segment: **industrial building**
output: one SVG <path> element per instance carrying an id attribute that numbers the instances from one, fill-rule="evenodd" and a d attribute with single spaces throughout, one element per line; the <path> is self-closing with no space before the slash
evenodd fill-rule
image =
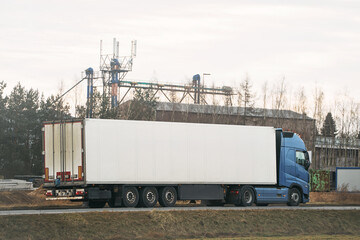
<path id="1" fill-rule="evenodd" d="M 315 147 L 314 156 L 317 160 L 316 168 L 326 170 L 335 171 L 337 167 L 359 167 L 360 165 L 359 150 L 360 152 L 360 139 L 351 139 L 330 137 L 316 136 L 315 141 Z"/>

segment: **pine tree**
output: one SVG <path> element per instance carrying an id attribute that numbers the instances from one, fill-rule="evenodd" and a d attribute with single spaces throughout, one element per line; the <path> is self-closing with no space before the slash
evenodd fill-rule
<path id="1" fill-rule="evenodd" d="M 1 81 L 0 84 L 0 174 L 3 175 L 4 169 L 6 165 L 6 147 L 7 139 L 5 135 L 7 127 L 6 115 L 6 111 L 7 97 L 3 96 L 6 86 L 5 82 Z"/>
<path id="2" fill-rule="evenodd" d="M 322 136 L 329 137 L 335 137 L 335 136 L 337 133 L 336 124 L 332 116 L 331 112 L 329 112 L 326 117 L 322 128 L 321 131 Z"/>
<path id="3" fill-rule="evenodd" d="M 70 118 L 69 110 L 69 106 L 64 104 L 61 100 L 55 103 L 54 100 L 54 95 L 44 101 L 44 98 L 39 99 L 39 94 L 38 90 L 31 89 L 27 90 L 19 83 L 14 87 L 9 96 L 3 97 L 3 91 L 6 85 L 4 82 L 0 82 L 0 175 L 7 177 L 12 177 L 19 174 L 30 174 L 41 175 L 43 172 L 42 149 L 42 125 L 44 121 L 58 120 Z"/>
<path id="4" fill-rule="evenodd" d="M 4 142 L 6 146 L 5 151 L 5 165 L 6 175 L 23 174 L 31 174 L 32 172 L 33 162 L 37 154 L 33 147 L 36 142 L 36 139 L 39 122 L 37 118 L 37 112 L 39 105 L 39 95 L 38 91 L 33 89 L 27 90 L 18 83 L 13 89 L 9 96 L 7 101 L 6 118 L 7 124 L 4 135 L 8 141 Z"/>
<path id="5" fill-rule="evenodd" d="M 140 89 L 136 89 L 134 97 L 130 104 L 130 107 L 127 115 L 127 119 L 138 120 L 154 120 L 157 103 L 157 98 L 154 97 L 154 91 L 150 89 L 146 89 L 144 90 Z"/>

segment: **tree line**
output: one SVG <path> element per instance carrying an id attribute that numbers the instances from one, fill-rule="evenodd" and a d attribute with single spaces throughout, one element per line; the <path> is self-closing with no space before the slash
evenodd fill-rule
<path id="1" fill-rule="evenodd" d="M 60 95 L 52 95 L 46 98 L 37 90 L 31 89 L 26 89 L 19 83 L 14 87 L 8 95 L 3 94 L 7 84 L 3 81 L 0 82 L 0 175 L 8 178 L 17 175 L 43 175 L 42 132 L 43 122 L 63 120 L 74 118 L 70 112 L 70 105 L 65 103 L 63 99 L 56 100 Z M 108 98 L 102 96 L 97 93 L 94 103 L 94 117 L 99 118 L 112 118 L 153 120 L 156 98 L 152 98 L 151 92 L 139 90 L 135 93 L 134 100 L 127 107 L 121 106 L 111 110 L 108 103 Z M 78 105 L 76 109 L 77 118 L 81 118 L 85 117 L 86 111 L 86 106 Z"/>
<path id="2" fill-rule="evenodd" d="M 317 87 L 310 94 L 306 92 L 304 87 L 298 87 L 294 89 L 290 88 L 288 83 L 283 78 L 275 82 L 270 87 L 267 81 L 262 86 L 262 91 L 259 96 L 252 88 L 252 84 L 248 74 L 240 84 L 240 86 L 237 91 L 237 104 L 245 109 L 244 114 L 250 113 L 256 107 L 264 109 L 263 117 L 267 117 L 265 109 L 275 109 L 280 115 L 282 110 L 291 110 L 306 116 L 308 116 L 316 120 L 316 135 L 331 137 L 338 137 L 346 139 L 360 139 L 360 102 L 358 102 L 347 93 L 345 92 L 338 95 L 331 101 L 325 101 L 325 95 L 321 88 Z"/>
<path id="3" fill-rule="evenodd" d="M 32 174 L 41 175 L 43 171 L 42 152 L 42 122 L 70 118 L 69 105 L 64 104 L 62 100 L 55 102 L 56 96 L 51 96 L 47 98 L 37 90 L 31 89 L 27 90 L 19 83 L 14 87 L 8 96 L 3 95 L 7 84 L 2 80 L 0 83 L 0 175 L 7 177 L 11 177 L 17 174 Z"/>
<path id="4" fill-rule="evenodd" d="M 52 95 L 46 98 L 38 90 L 26 89 L 19 82 L 7 96 L 4 92 L 6 84 L 3 80 L 0 84 L 0 175 L 7 177 L 19 174 L 43 175 L 42 140 L 42 125 L 44 121 L 49 121 L 74 118 L 82 118 L 86 116 L 87 105 L 77 105 L 74 117 L 70 112 L 70 106 L 62 99 L 55 101 L 59 95 Z M 337 98 L 331 108 L 326 109 L 323 91 L 317 87 L 309 99 L 303 87 L 290 92 L 284 78 L 270 86 L 266 81 L 263 85 L 261 93 L 257 94 L 253 89 L 251 79 L 247 75 L 236 90 L 237 99 L 231 104 L 245 109 L 242 114 L 246 116 L 243 121 L 247 120 L 246 115 L 251 113 L 256 107 L 264 108 L 264 117 L 266 117 L 265 109 L 284 110 L 293 110 L 304 115 L 309 115 L 316 120 L 317 135 L 329 137 L 339 137 L 349 139 L 360 139 L 360 104 L 356 102 L 350 97 L 345 95 Z M 161 100 L 156 97 L 153 90 L 135 89 L 130 101 L 124 103 L 115 108 L 110 108 L 109 97 L 95 90 L 93 105 L 93 118 L 99 118 L 147 120 L 155 120 L 155 113 L 157 102 Z M 217 105 L 221 104 L 230 105 L 228 99 L 223 101 L 214 95 L 211 101 L 207 100 L 209 104 Z M 171 95 L 171 101 L 175 102 L 179 99 L 174 91 Z M 309 102 L 310 98 L 314 100 Z"/>

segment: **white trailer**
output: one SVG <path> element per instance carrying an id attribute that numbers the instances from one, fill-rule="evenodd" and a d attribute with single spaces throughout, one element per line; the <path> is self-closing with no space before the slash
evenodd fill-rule
<path id="1" fill-rule="evenodd" d="M 278 182 L 278 172 L 277 149 L 281 147 L 276 142 L 276 129 L 269 127 L 189 123 L 163 122 L 93 119 L 86 119 L 63 122 L 49 122 L 44 124 L 44 141 L 45 187 L 51 188 L 47 193 L 48 199 L 96 199 L 92 202 L 92 206 L 102 206 L 105 202 L 101 199 L 112 199 L 108 204 L 131 206 L 138 203 L 148 206 L 148 202 L 141 198 L 141 194 L 156 195 L 161 205 L 172 205 L 171 198 L 167 203 L 165 197 L 181 199 L 191 199 L 216 200 L 223 199 L 229 186 L 251 185 L 255 186 L 275 186 Z M 140 197 L 131 204 L 132 197 L 138 195 L 140 189 Z"/>

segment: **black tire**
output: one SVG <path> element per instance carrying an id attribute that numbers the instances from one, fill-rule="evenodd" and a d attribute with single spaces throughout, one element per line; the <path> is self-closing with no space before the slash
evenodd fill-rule
<path id="1" fill-rule="evenodd" d="M 173 187 L 165 187 L 160 189 L 159 200 L 160 205 L 163 207 L 172 207 L 176 204 L 177 198 L 177 193 L 175 188 Z"/>
<path id="2" fill-rule="evenodd" d="M 158 192 L 156 188 L 154 187 L 146 187 L 141 189 L 140 194 L 139 204 L 141 207 L 145 207 L 149 208 L 153 207 L 157 204 L 158 198 Z"/>
<path id="3" fill-rule="evenodd" d="M 100 200 L 102 201 L 98 200 L 89 200 L 89 204 L 88 204 L 90 208 L 103 208 L 105 206 L 106 202 L 107 201 Z"/>
<path id="4" fill-rule="evenodd" d="M 296 188 L 291 188 L 288 193 L 288 200 L 287 205 L 290 206 L 298 206 L 301 201 L 301 196 L 300 191 Z"/>
<path id="5" fill-rule="evenodd" d="M 139 193 L 137 189 L 138 188 L 132 187 L 126 187 L 124 190 L 122 197 L 123 201 L 122 202 L 125 207 L 135 207 L 138 205 L 139 201 Z"/>
<path id="6" fill-rule="evenodd" d="M 240 200 L 239 205 L 242 206 L 251 206 L 255 201 L 255 196 L 254 192 L 252 188 L 248 186 L 245 186 L 241 188 L 239 199 Z"/>

